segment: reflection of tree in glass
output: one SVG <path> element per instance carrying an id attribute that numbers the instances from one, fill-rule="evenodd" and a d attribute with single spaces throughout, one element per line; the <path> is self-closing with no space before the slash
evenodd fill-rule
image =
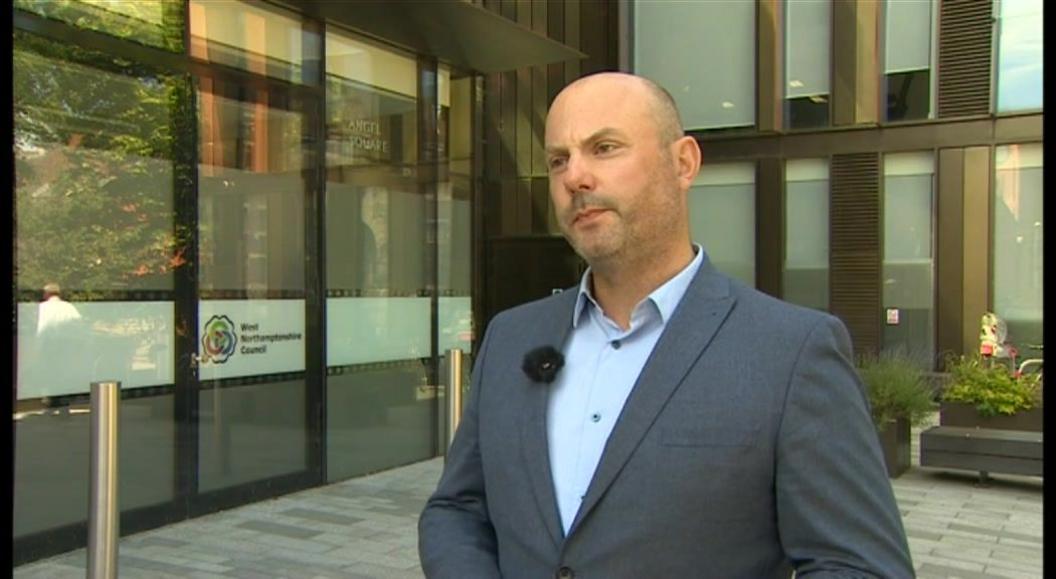
<path id="1" fill-rule="evenodd" d="M 172 111 L 183 105 L 178 100 L 186 97 L 185 81 L 163 76 L 147 76 L 133 66 L 68 45 L 61 45 L 21 32 L 15 33 L 14 87 L 18 285 L 21 289 L 38 288 L 53 279 L 78 292 L 119 289 L 171 289 L 171 271 L 185 262 L 176 245 L 173 223 Z"/>
<path id="2" fill-rule="evenodd" d="M 165 0 L 15 0 L 13 7 L 72 24 L 78 27 L 100 31 L 120 38 L 133 40 L 175 51 L 182 51 L 182 39 L 183 3 Z"/>

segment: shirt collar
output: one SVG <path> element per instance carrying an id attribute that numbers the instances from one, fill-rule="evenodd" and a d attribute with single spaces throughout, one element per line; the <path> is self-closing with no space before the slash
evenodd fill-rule
<path id="1" fill-rule="evenodd" d="M 705 254 L 703 249 L 699 244 L 693 243 L 695 256 L 687 266 L 676 275 L 649 294 L 643 301 L 650 300 L 654 303 L 661 317 L 661 322 L 666 324 L 701 266 Z M 576 303 L 574 307 L 572 323 L 574 328 L 578 327 L 578 323 L 588 304 L 602 311 L 592 294 L 590 281 L 591 271 L 589 267 L 582 276 L 578 290 Z"/>

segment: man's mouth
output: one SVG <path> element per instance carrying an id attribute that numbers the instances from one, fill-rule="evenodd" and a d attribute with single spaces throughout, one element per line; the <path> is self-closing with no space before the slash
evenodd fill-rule
<path id="1" fill-rule="evenodd" d="M 602 208 L 589 208 L 576 212 L 573 218 L 572 223 L 573 225 L 590 223 L 602 214 L 609 210 L 608 209 Z"/>

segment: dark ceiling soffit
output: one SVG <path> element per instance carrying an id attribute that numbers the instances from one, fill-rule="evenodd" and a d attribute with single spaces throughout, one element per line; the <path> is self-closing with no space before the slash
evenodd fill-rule
<path id="1" fill-rule="evenodd" d="M 586 54 L 531 30 L 500 15 L 475 5 L 455 0 L 286 0 L 286 4 L 313 17 L 327 20 L 379 39 L 409 48 L 417 52 L 430 55 L 459 67 L 486 74 L 513 70 L 518 68 L 586 58 Z"/>

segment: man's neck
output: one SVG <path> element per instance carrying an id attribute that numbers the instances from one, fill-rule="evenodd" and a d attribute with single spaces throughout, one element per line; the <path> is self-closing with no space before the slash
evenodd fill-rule
<path id="1" fill-rule="evenodd" d="M 686 244 L 658 259 L 654 256 L 644 256 L 640 263 L 630 262 L 591 264 L 591 280 L 593 296 L 607 316 L 625 330 L 629 329 L 631 316 L 636 305 L 658 288 L 681 272 L 694 259 L 694 251 L 692 245 Z"/>

